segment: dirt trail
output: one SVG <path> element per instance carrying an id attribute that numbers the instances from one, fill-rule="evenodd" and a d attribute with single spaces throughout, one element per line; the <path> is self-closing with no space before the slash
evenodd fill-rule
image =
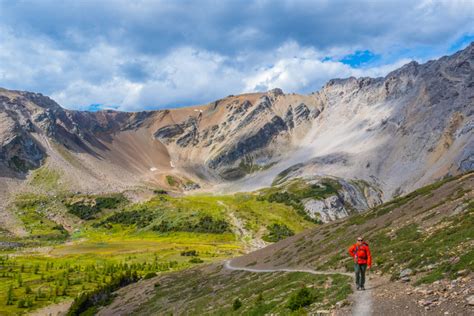
<path id="1" fill-rule="evenodd" d="M 240 267 L 232 266 L 231 260 L 227 260 L 224 264 L 224 268 L 229 270 L 240 271 L 245 271 L 257 273 L 285 272 L 301 272 L 313 274 L 318 275 L 324 275 L 339 274 L 353 277 L 353 273 L 349 273 L 334 271 L 320 271 L 309 269 L 285 268 L 263 269 L 250 268 L 244 267 Z M 371 289 L 367 278 L 366 282 L 367 284 L 367 290 L 363 291 L 355 291 L 352 297 L 353 302 L 352 315 L 355 316 L 369 316 L 373 314 L 372 307 L 372 300 Z"/>

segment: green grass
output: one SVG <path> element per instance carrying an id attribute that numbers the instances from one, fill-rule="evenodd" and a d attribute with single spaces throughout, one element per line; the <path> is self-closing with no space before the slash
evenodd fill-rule
<path id="1" fill-rule="evenodd" d="M 287 182 L 283 185 L 275 186 L 260 190 L 257 200 L 262 201 L 267 201 L 273 203 L 280 203 L 291 207 L 295 209 L 301 217 L 308 221 L 315 223 L 322 223 L 318 218 L 311 218 L 306 212 L 302 201 L 309 198 L 319 200 L 321 200 L 338 193 L 341 188 L 341 184 L 336 180 L 329 178 L 323 178 L 318 183 L 310 184 L 302 179 L 298 178 Z"/>
<path id="2" fill-rule="evenodd" d="M 14 205 L 15 212 L 18 218 L 21 220 L 29 235 L 29 241 L 41 242 L 44 241 L 64 241 L 68 236 L 67 231 L 60 225 L 49 218 L 52 208 L 58 207 L 51 203 L 50 197 L 41 195 L 40 196 L 27 194 L 23 194 L 16 197 Z M 5 238 L 6 242 L 9 238 Z"/>
<path id="3" fill-rule="evenodd" d="M 59 188 L 60 173 L 47 167 L 48 166 L 44 166 L 40 168 L 33 171 L 30 177 L 30 185 L 43 189 L 45 191 L 51 191 L 58 190 Z"/>
<path id="4" fill-rule="evenodd" d="M 210 262 L 234 256 L 241 253 L 242 249 L 236 242 L 232 234 L 208 234 L 186 233 L 155 234 L 151 232 L 121 231 L 116 233 L 92 228 L 77 233 L 73 236 L 73 240 L 67 244 L 56 246 L 44 253 L 40 252 L 29 254 L 12 256 L 6 251 L 0 260 L 0 313 L 15 313 L 47 305 L 68 298 L 74 298 L 81 293 L 94 290 L 109 283 L 115 275 L 128 270 L 136 271 L 141 278 L 150 273 L 161 273 L 189 268 L 197 263 Z M 180 254 L 191 249 L 196 250 L 199 254 L 200 261 L 189 262 L 189 258 Z M 9 286 L 13 286 L 15 300 L 13 305 L 6 305 Z M 31 301 L 31 308 L 21 308 L 17 306 L 20 298 L 25 298 Z M 38 290 L 43 292 L 47 296 L 35 300 Z M 31 296 L 25 293 L 27 286 L 33 290 Z M 20 274 L 23 284 L 19 285 L 17 280 Z"/>
<path id="5" fill-rule="evenodd" d="M 301 218 L 295 210 L 290 206 L 262 201 L 258 201 L 254 194 L 239 194 L 225 196 L 189 196 L 177 198 L 165 195 L 158 196 L 147 202 L 127 207 L 122 212 L 111 215 L 94 224 L 95 228 L 101 226 L 110 228 L 117 223 L 123 226 L 133 226 L 137 228 L 159 232 L 179 231 L 214 232 L 220 233 L 230 232 L 232 223 L 228 213 L 232 211 L 248 230 L 255 234 L 263 228 L 276 224 L 285 224 L 291 231 L 298 232 L 315 225 Z"/>
<path id="6" fill-rule="evenodd" d="M 93 290 L 110 282 L 115 275 L 127 270 L 136 271 L 141 277 L 152 271 L 156 272 L 167 271 L 185 268 L 189 264 L 163 260 L 155 256 L 145 260 L 138 259 L 133 256 L 126 257 L 101 258 L 97 255 L 87 256 L 69 256 L 53 257 L 36 255 L 14 257 L 2 256 L 0 260 L 1 271 L 0 276 L 0 313 L 17 313 L 48 305 L 69 298 L 74 298 L 80 293 Z M 7 294 L 10 287 L 13 291 L 13 304 L 7 305 Z M 20 307 L 19 303 L 21 299 L 29 301 L 31 306 Z"/>
<path id="7" fill-rule="evenodd" d="M 284 184 L 285 185 L 275 186 L 261 190 L 261 196 L 268 198 L 273 194 L 284 192 L 286 192 L 293 196 L 296 199 L 300 200 L 305 198 L 322 199 L 335 194 L 341 189 L 341 184 L 337 181 L 333 179 L 329 178 L 324 178 L 319 182 L 314 184 L 310 184 L 304 180 L 299 178 L 297 178 L 289 181 Z"/>
<path id="8" fill-rule="evenodd" d="M 326 276 L 295 272 L 296 273 L 254 273 L 238 271 L 220 274 L 217 270 L 205 275 L 198 271 L 191 271 L 169 276 L 170 281 L 160 282 L 160 286 L 156 288 L 154 297 L 140 307 L 134 314 L 138 315 L 146 313 L 165 315 L 170 313 L 176 307 L 185 306 L 185 310 L 177 312 L 195 315 L 263 315 L 267 314 L 288 315 L 304 315 L 315 312 L 316 310 L 329 308 L 337 302 L 345 299 L 351 292 L 349 277 L 337 275 Z M 300 308 L 296 309 L 289 308 L 290 303 L 302 287 L 308 288 L 311 298 L 309 302 Z"/>
<path id="9" fill-rule="evenodd" d="M 173 187 L 178 185 L 178 183 L 176 179 L 172 176 L 171 175 L 167 175 L 166 178 L 168 185 L 172 186 Z"/>

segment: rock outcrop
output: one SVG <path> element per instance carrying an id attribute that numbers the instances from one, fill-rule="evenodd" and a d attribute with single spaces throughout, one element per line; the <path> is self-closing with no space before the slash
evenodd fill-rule
<path id="1" fill-rule="evenodd" d="M 382 197 L 381 192 L 366 183 L 362 181 L 347 181 L 343 179 L 333 178 L 339 184 L 340 188 L 336 193 L 322 199 L 308 198 L 303 201 L 305 210 L 311 218 L 318 218 L 324 223 L 349 216 L 351 214 L 361 212 L 369 208 L 373 207 L 382 203 Z M 317 178 L 314 180 L 309 180 L 310 184 L 318 183 L 322 178 Z"/>

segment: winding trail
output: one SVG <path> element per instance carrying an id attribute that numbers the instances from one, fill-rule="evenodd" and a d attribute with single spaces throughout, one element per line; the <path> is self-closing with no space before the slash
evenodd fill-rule
<path id="1" fill-rule="evenodd" d="M 301 272 L 308 273 L 316 275 L 328 275 L 337 274 L 349 276 L 354 277 L 353 273 L 340 272 L 336 271 L 320 271 L 309 269 L 284 268 L 261 269 L 242 267 L 236 267 L 231 264 L 231 260 L 227 260 L 224 264 L 224 268 L 228 270 L 237 271 L 245 271 L 257 273 L 287 272 Z M 368 284 L 368 277 L 366 280 L 368 290 L 362 291 L 354 291 L 353 298 L 353 303 L 352 316 L 368 316 L 372 315 L 372 301 L 371 290 Z"/>

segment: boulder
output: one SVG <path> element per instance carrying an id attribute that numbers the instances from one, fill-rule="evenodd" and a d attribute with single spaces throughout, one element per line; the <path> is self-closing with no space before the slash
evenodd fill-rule
<path id="1" fill-rule="evenodd" d="M 402 279 L 409 276 L 413 274 L 413 270 L 408 268 L 403 270 L 402 270 L 399 275 L 400 279 Z"/>

